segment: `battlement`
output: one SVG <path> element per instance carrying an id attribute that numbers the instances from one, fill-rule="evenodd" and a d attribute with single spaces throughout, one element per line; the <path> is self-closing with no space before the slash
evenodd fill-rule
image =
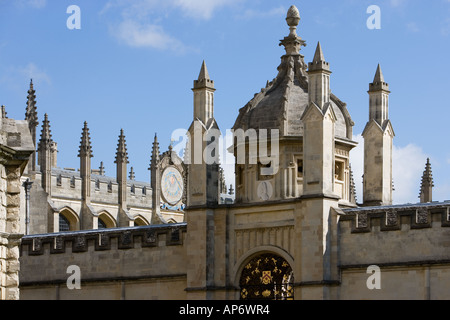
<path id="1" fill-rule="evenodd" d="M 339 212 L 340 217 L 340 221 L 349 221 L 351 224 L 351 233 L 368 233 L 379 227 L 379 231 L 390 231 L 401 230 L 403 225 L 409 225 L 411 229 L 416 229 L 433 228 L 433 222 L 441 223 L 441 227 L 450 227 L 450 201 L 438 202 L 387 206 L 377 207 L 372 207 L 345 209 Z"/>
<path id="2" fill-rule="evenodd" d="M 52 196 L 59 198 L 64 198 L 77 200 L 81 200 L 81 186 L 82 182 L 79 171 L 65 169 L 64 170 L 53 168 L 51 180 Z M 91 178 L 91 197 L 92 201 L 102 203 L 118 203 L 118 184 L 115 178 L 92 173 Z M 152 205 L 152 192 L 151 185 L 147 183 L 128 179 L 127 184 L 128 203 L 132 206 L 144 208 L 150 208 Z M 36 180 L 40 181 L 41 172 L 36 172 Z"/>
<path id="3" fill-rule="evenodd" d="M 80 253 L 90 251 L 99 251 L 116 250 L 135 249 L 141 247 L 159 247 L 183 245 L 184 233 L 186 233 L 186 223 L 175 224 L 124 228 L 104 229 L 57 233 L 25 236 L 22 238 L 21 251 L 21 255 L 36 256 L 40 255 L 68 253 Z"/>

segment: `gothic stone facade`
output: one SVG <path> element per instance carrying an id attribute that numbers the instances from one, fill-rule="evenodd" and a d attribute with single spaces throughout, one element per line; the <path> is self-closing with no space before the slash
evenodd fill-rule
<path id="1" fill-rule="evenodd" d="M 19 299 L 19 276 L 20 262 L 19 264 L 21 234 L 20 221 L 21 220 L 20 211 L 21 204 L 20 195 L 22 187 L 21 182 L 21 177 L 34 148 L 28 125 L 26 121 L 17 121 L 6 117 L 5 107 L 1 106 L 0 131 L 0 300 L 14 300 Z"/>
<path id="2" fill-rule="evenodd" d="M 372 299 L 450 299 L 450 269 L 450 203 L 431 202 L 432 180 L 429 162 L 422 178 L 421 203 L 413 205 L 392 205 L 392 142 L 395 134 L 389 118 L 389 88 L 379 66 L 369 89 L 369 119 L 363 134 L 365 140 L 363 197 L 361 205 L 356 202 L 349 155 L 356 144 L 352 139 L 353 123 L 345 103 L 330 91 L 331 70 L 319 43 L 311 63 L 306 64 L 300 50 L 305 43 L 296 33 L 300 18 L 297 8 L 291 6 L 286 19 L 290 32 L 281 42 L 287 52 L 282 56 L 277 77 L 240 110 L 233 128 L 248 135 L 253 132 L 280 152 L 269 163 L 265 157 L 253 162 L 251 139 L 238 139 L 231 151 L 237 156 L 244 151 L 245 161 L 236 163 L 236 201 L 231 204 L 219 204 L 220 173 L 218 164 L 195 160 L 196 150 L 205 150 L 208 142 L 193 137 L 214 134 L 219 127 L 214 115 L 214 98 L 215 86 L 203 62 L 198 80 L 194 81 L 194 113 L 185 161 L 187 171 L 185 221 L 173 224 L 158 223 L 158 214 L 154 214 L 154 224 L 136 227 L 121 224 L 122 228 L 96 229 L 25 236 L 22 241 L 20 281 L 21 299 Z M 81 290 L 69 290 L 67 269 L 74 265 L 81 269 Z M 157 169 L 158 152 L 151 156 Z M 89 156 L 87 138 L 83 155 Z M 275 139 L 268 133 L 274 130 L 278 133 Z M 123 150 L 116 161 L 125 159 Z"/>

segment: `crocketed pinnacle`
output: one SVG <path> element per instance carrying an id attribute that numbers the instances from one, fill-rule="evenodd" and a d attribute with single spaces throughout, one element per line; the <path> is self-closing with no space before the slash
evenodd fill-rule
<path id="1" fill-rule="evenodd" d="M 119 137 L 118 144 L 115 161 L 116 165 L 118 163 L 129 163 L 128 160 L 128 155 L 127 151 L 125 138 L 123 129 L 121 129 Z"/>
<path id="2" fill-rule="evenodd" d="M 150 167 L 149 169 L 151 170 L 154 166 L 158 165 L 160 161 L 160 154 L 159 143 L 157 138 L 157 134 L 155 134 L 152 150 L 151 160 Z"/>
<path id="3" fill-rule="evenodd" d="M 82 133 L 80 145 L 78 157 L 84 157 L 86 156 L 93 157 L 92 147 L 91 145 L 89 129 L 88 130 L 87 122 L 84 122 L 84 126 L 82 130 Z"/>
<path id="4" fill-rule="evenodd" d="M 47 114 L 45 114 L 43 123 L 42 127 L 40 140 L 38 146 L 38 150 L 42 150 L 40 151 L 46 150 L 51 148 L 53 142 L 50 127 L 50 125 Z"/>
<path id="5" fill-rule="evenodd" d="M 421 184 L 420 194 L 419 199 L 420 197 L 422 203 L 423 201 L 424 203 L 433 201 L 432 200 L 432 189 L 434 186 L 430 161 L 428 157 L 427 161 L 424 172 L 423 172 Z"/>
<path id="6" fill-rule="evenodd" d="M 28 91 L 27 102 L 27 106 L 25 115 L 25 119 L 29 122 L 30 126 L 34 126 L 34 127 L 38 125 L 38 119 L 36 103 L 36 98 L 35 91 L 33 85 L 32 78 L 30 82 L 30 87 Z"/>

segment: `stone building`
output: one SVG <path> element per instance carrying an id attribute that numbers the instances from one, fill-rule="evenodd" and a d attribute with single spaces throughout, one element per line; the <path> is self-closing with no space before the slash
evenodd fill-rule
<path id="1" fill-rule="evenodd" d="M 21 248 L 20 290 L 22 299 L 432 299 L 450 299 L 450 253 L 448 249 L 450 230 L 450 202 L 432 202 L 433 182 L 429 160 L 425 169 L 420 192 L 421 203 L 392 206 L 392 144 L 394 136 L 393 124 L 389 120 L 389 88 L 379 65 L 369 86 L 369 118 L 364 131 L 364 178 L 362 203 L 357 203 L 349 156 L 356 143 L 352 138 L 353 121 L 344 102 L 331 92 L 331 66 L 326 60 L 320 42 L 308 65 L 300 51 L 305 42 L 296 32 L 301 16 L 294 5 L 287 13 L 288 35 L 280 41 L 285 50 L 276 76 L 238 112 L 234 127 L 235 143 L 229 150 L 236 156 L 235 202 L 227 203 L 220 202 L 221 172 L 214 146 L 220 133 L 218 120 L 214 116 L 214 93 L 216 89 L 204 63 L 193 87 L 194 113 L 188 132 L 189 139 L 184 160 L 173 158 L 171 151 L 160 156 L 156 137 L 152 154 L 151 202 L 144 202 L 141 207 L 128 199 L 126 172 L 127 157 L 123 131 L 119 137 L 116 161 L 118 174 L 114 182 L 90 170 L 91 148 L 87 125 L 83 129 L 80 151 L 80 173 L 54 169 L 52 157 L 56 146 L 51 138 L 46 117 L 38 147 L 39 168 L 31 191 L 47 197 L 47 202 L 39 202 L 39 209 L 30 198 L 30 212 L 43 221 L 33 223 L 38 227 L 48 228 L 23 237 Z M 169 225 L 162 207 L 154 204 L 161 197 L 173 204 L 180 200 L 185 204 L 183 220 Z M 72 265 L 80 269 L 80 289 L 73 289 L 68 283 Z M 97 178 L 102 191 L 112 183 L 114 201 L 101 201 L 108 193 L 94 194 Z M 61 214 L 76 228 L 65 232 L 55 227 Z M 137 207 L 149 210 L 145 225 L 136 227 Z M 66 186 L 74 182 L 77 196 L 67 196 L 58 185 Z M 110 220 L 100 214 L 106 204 L 114 203 L 114 209 L 108 210 Z M 107 225 L 112 219 L 119 228 L 100 228 L 100 221 Z M 74 221 L 64 215 L 64 208 L 72 208 Z"/>
<path id="2" fill-rule="evenodd" d="M 29 220 L 22 219 L 22 227 L 26 234 L 38 234 L 91 229 L 149 225 L 157 223 L 176 223 L 184 221 L 184 209 L 186 202 L 186 167 L 180 157 L 169 147 L 168 151 L 160 153 L 159 142 L 155 134 L 150 164 L 151 182 L 136 181 L 133 167 L 128 169 L 129 162 L 124 131 L 120 130 L 115 158 L 116 176 L 106 176 L 102 161 L 98 169 L 93 169 L 91 161 L 95 149 L 92 143 L 87 122 L 83 124 L 79 149 L 80 169 L 58 167 L 57 160 L 58 146 L 51 133 L 49 117 L 45 113 L 42 125 L 40 139 L 37 135 L 38 120 L 35 89 L 31 80 L 27 101 L 26 118 L 36 149 L 33 153 L 22 180 L 30 179 L 31 184 L 29 203 Z M 178 195 L 168 195 L 167 188 L 171 174 L 178 174 L 181 182 Z M 226 185 L 219 190 L 223 202 L 231 199 L 226 190 Z M 22 202 L 25 203 L 25 192 L 22 192 Z M 224 177 L 222 172 L 220 182 L 224 185 Z M 22 206 L 22 216 L 25 215 L 25 206 Z M 171 167 L 176 167 L 176 171 L 170 172 Z M 163 175 L 167 180 L 161 180 Z"/>
<path id="3" fill-rule="evenodd" d="M 21 234 L 20 222 L 21 218 L 20 211 L 21 204 L 20 195 L 22 187 L 21 182 L 21 177 L 33 152 L 34 147 L 31 135 L 26 121 L 18 121 L 7 118 L 4 105 L 1 107 L 0 132 L 0 300 L 12 300 L 19 299 L 19 272 L 20 266 L 19 261 Z"/>

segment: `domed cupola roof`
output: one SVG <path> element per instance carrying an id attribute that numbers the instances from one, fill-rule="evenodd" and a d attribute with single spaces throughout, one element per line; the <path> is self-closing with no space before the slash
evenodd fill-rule
<path id="1" fill-rule="evenodd" d="M 275 79 L 270 82 L 241 109 L 233 127 L 234 130 L 241 129 L 245 130 L 252 129 L 278 129 L 281 137 L 303 137 L 303 125 L 301 118 L 310 101 L 308 91 L 308 80 L 307 65 L 304 60 L 304 56 L 300 54 L 301 47 L 306 46 L 305 41 L 295 33 L 300 19 L 299 11 L 295 6 L 291 6 L 288 11 L 286 20 L 291 33 L 280 42 L 280 46 L 285 46 L 286 54 L 281 57 L 281 63 L 278 68 L 278 74 Z M 335 136 L 348 140 L 352 139 L 352 128 L 354 124 L 347 110 L 346 105 L 331 93 L 330 101 L 337 118 L 335 129 Z M 324 60 L 321 48 L 319 43 L 314 60 L 318 54 Z"/>

